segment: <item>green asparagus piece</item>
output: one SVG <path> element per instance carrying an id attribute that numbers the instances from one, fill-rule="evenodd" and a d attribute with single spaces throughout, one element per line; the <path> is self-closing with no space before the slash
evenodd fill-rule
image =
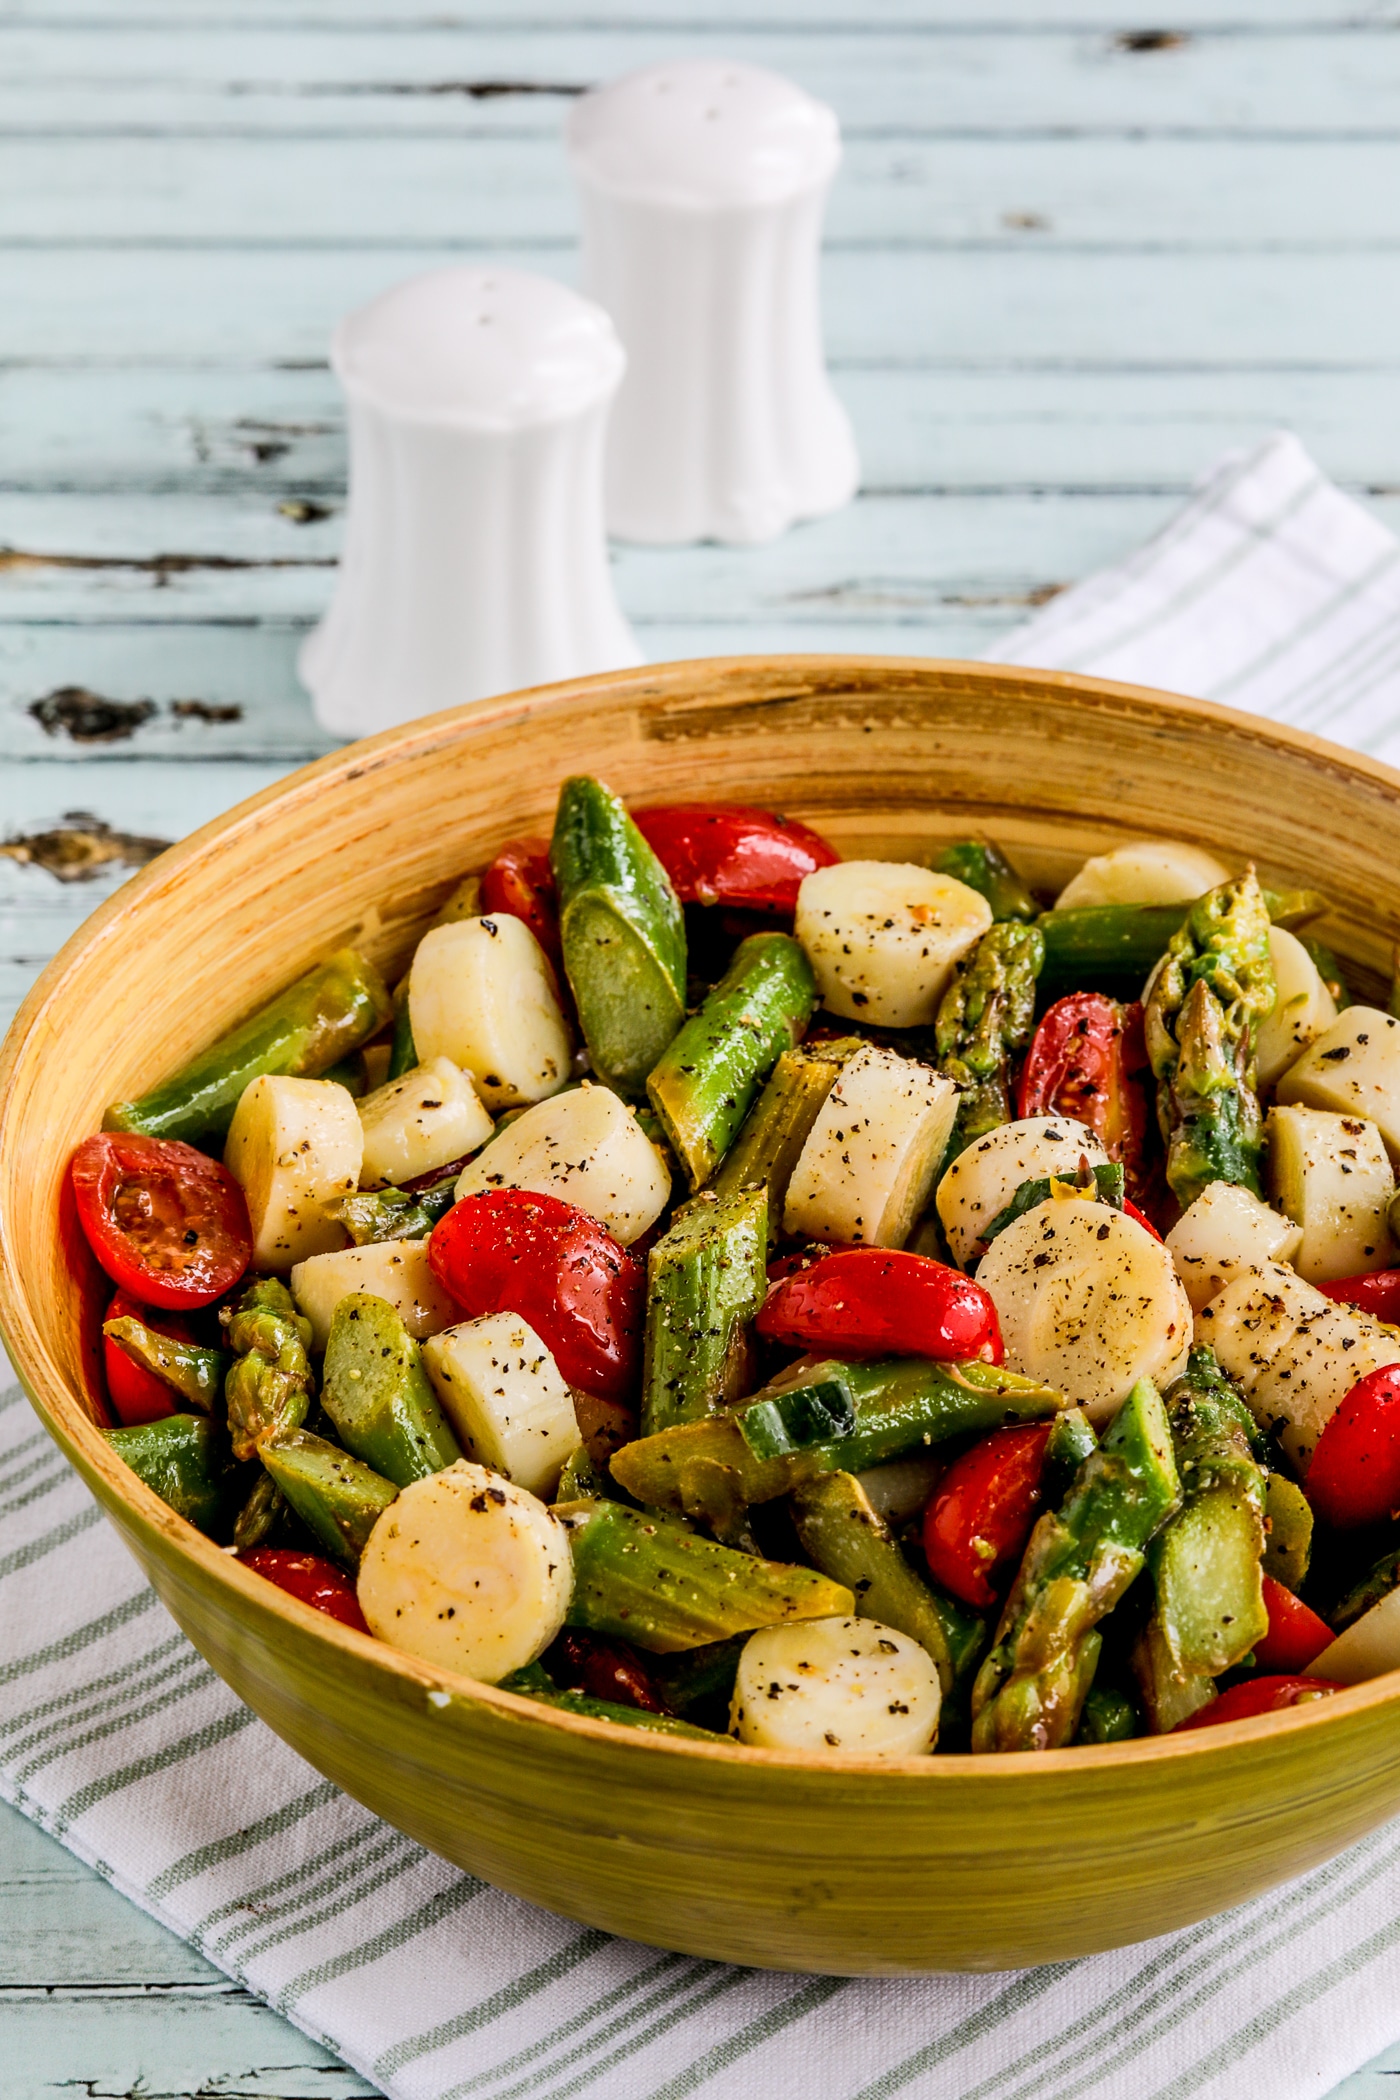
<path id="1" fill-rule="evenodd" d="M 162 1334 L 133 1315 L 105 1321 L 103 1331 L 131 1360 L 160 1379 L 189 1406 L 207 1415 L 222 1396 L 228 1358 L 222 1350 L 200 1347 Z"/>
<path id="2" fill-rule="evenodd" d="M 810 1366 L 784 1383 L 809 1390 L 826 1385 L 849 1392 L 854 1406 L 854 1428 L 827 1441 L 759 1457 L 744 1434 L 742 1416 L 782 1398 L 783 1386 L 771 1387 L 737 1410 L 637 1439 L 617 1452 L 610 1463 L 614 1479 L 642 1504 L 681 1511 L 717 1529 L 728 1528 L 742 1509 L 786 1494 L 805 1481 L 836 1470 L 856 1473 L 887 1460 L 918 1453 L 955 1437 L 983 1434 L 1007 1422 L 1045 1419 L 1064 1407 L 1063 1396 L 1036 1381 L 981 1363 L 952 1364 L 913 1359 L 899 1359 L 865 1365 L 831 1362 Z"/>
<path id="3" fill-rule="evenodd" d="M 232 1541 L 237 1552 L 249 1551 L 268 1540 L 287 1508 L 286 1499 L 266 1469 L 260 1469 L 256 1480 L 235 1522 Z"/>
<path id="4" fill-rule="evenodd" d="M 1258 1026 L 1274 1008 L 1276 989 L 1268 942 L 1269 921 L 1253 869 L 1197 899 L 1148 986 L 1144 1015 L 1148 1055 L 1157 1083 L 1158 1121 L 1168 1149 L 1167 1180 L 1183 1210 L 1212 1181 L 1225 1181 L 1261 1194 L 1262 1117 L 1255 1086 L 1254 1044 Z"/>
<path id="5" fill-rule="evenodd" d="M 987 899 L 995 921 L 1031 920 L 1036 916 L 1037 909 L 1034 898 L 1001 851 L 994 844 L 975 841 L 954 843 L 944 849 L 933 863 L 934 871 L 951 876 L 977 891 Z"/>
<path id="6" fill-rule="evenodd" d="M 1102 1642 L 1096 1628 L 1144 1567 L 1147 1544 L 1179 1504 L 1180 1486 L 1163 1402 L 1149 1379 L 1138 1381 L 1098 1448 L 1084 1461 L 1061 1508 L 1038 1519 L 998 1628 L 995 1642 L 974 1684 L 972 1746 L 975 1751 L 1039 1750 L 1063 1747 L 1074 1738 Z"/>
<path id="7" fill-rule="evenodd" d="M 648 1732 L 713 1744 L 730 1745 L 730 1737 L 671 1716 L 653 1713 L 630 1705 L 598 1699 L 577 1690 L 537 1689 L 507 1683 L 504 1688 L 557 1710 Z"/>
<path id="8" fill-rule="evenodd" d="M 451 891 L 431 922 L 434 927 L 481 916 L 482 909 L 482 876 L 476 872 L 461 878 Z"/>
<path id="9" fill-rule="evenodd" d="M 1081 1744 L 1103 1744 L 1131 1739 L 1139 1734 L 1138 1717 L 1131 1702 L 1125 1694 L 1110 1687 L 1093 1685 L 1087 1695 L 1080 1726 L 1075 1741 Z"/>
<path id="10" fill-rule="evenodd" d="M 707 1183 L 728 1151 L 764 1079 L 782 1052 L 791 1048 L 804 1032 L 816 998 L 815 978 L 804 950 L 790 935 L 775 932 L 752 935 L 740 943 L 723 977 L 672 1041 L 647 1079 L 647 1093 L 693 1190 Z"/>
<path id="11" fill-rule="evenodd" d="M 386 1083 L 403 1076 L 417 1066 L 419 1061 L 412 1030 L 409 1003 L 410 976 L 406 973 L 394 990 L 392 1001 L 393 1023 L 390 1057 L 386 1073 Z"/>
<path id="12" fill-rule="evenodd" d="M 160 1420 L 105 1432 L 108 1443 L 141 1480 L 174 1511 L 205 1534 L 218 1536 L 237 1508 L 240 1473 L 231 1466 L 228 1436 L 222 1426 L 201 1416 L 178 1413 Z"/>
<path id="13" fill-rule="evenodd" d="M 702 1418 L 740 1397 L 752 1374 L 750 1327 L 766 1295 L 767 1193 L 760 1187 L 722 1197 L 703 1192 L 682 1209 L 649 1254 L 641 1418 L 643 1435 Z"/>
<path id="14" fill-rule="evenodd" d="M 1328 1622 L 1339 1635 L 1393 1591 L 1400 1582 L 1400 1547 L 1392 1547 L 1373 1564 L 1364 1577 L 1348 1591 L 1327 1615 Z"/>
<path id="15" fill-rule="evenodd" d="M 251 1080 L 265 1074 L 317 1077 L 375 1033 L 390 1016 L 390 997 L 376 968 L 364 957 L 348 947 L 332 955 L 183 1069 L 137 1100 L 113 1102 L 105 1113 L 103 1127 L 199 1143 L 212 1148 L 224 1140 L 241 1095 Z"/>
<path id="16" fill-rule="evenodd" d="M 292 1508 L 331 1556 L 354 1572 L 379 1515 L 397 1498 L 398 1488 L 363 1462 L 322 1438 L 295 1427 L 265 1436 L 258 1447 L 264 1466 Z"/>
<path id="17" fill-rule="evenodd" d="M 1010 918 L 992 926 L 958 967 L 938 1009 L 934 1032 L 940 1071 L 962 1089 L 947 1158 L 952 1159 L 970 1143 L 1014 1117 L 1010 1088 L 1011 1060 L 1028 1047 L 1033 1031 L 1037 980 L 1044 960 L 1044 939 L 1038 927 Z"/>
<path id="18" fill-rule="evenodd" d="M 355 1292 L 340 1300 L 333 1314 L 323 1363 L 321 1403 L 346 1449 L 400 1488 L 457 1462 L 463 1455 L 422 1365 L 419 1349 L 396 1308 L 373 1293 Z"/>
<path id="19" fill-rule="evenodd" d="M 761 1185 L 768 1189 L 770 1231 L 778 1233 L 789 1183 L 799 1155 L 844 1063 L 864 1045 L 859 1037 L 845 1037 L 783 1052 L 760 1096 L 751 1109 L 712 1184 L 716 1194 L 729 1197 L 745 1187 Z"/>
<path id="20" fill-rule="evenodd" d="M 564 963 L 592 1063 L 598 1076 L 628 1095 L 642 1096 L 648 1076 L 685 1020 L 686 946 L 683 913 L 664 869 L 616 796 L 590 776 L 573 776 L 562 786 L 550 852 L 558 890 Z"/>
<path id="21" fill-rule="evenodd" d="M 917 1641 L 935 1662 L 944 1696 L 952 1691 L 955 1680 L 969 1670 L 986 1644 L 986 1623 L 935 1589 L 913 1569 L 854 1475 L 840 1470 L 800 1486 L 793 1496 L 793 1515 L 800 1542 L 809 1559 L 823 1573 L 847 1586 L 856 1598 L 856 1613 L 887 1625 Z"/>
<path id="22" fill-rule="evenodd" d="M 1325 986 L 1339 1014 L 1353 1003 L 1340 961 L 1333 950 L 1318 939 L 1308 934 L 1300 934 L 1298 938 L 1317 968 Z"/>
<path id="23" fill-rule="evenodd" d="M 1265 1496 L 1266 1540 L 1262 1563 L 1264 1572 L 1297 1594 L 1309 1570 L 1313 1528 L 1313 1512 L 1302 1490 L 1291 1478 L 1280 1472 L 1270 1472 L 1267 1477 Z"/>
<path id="24" fill-rule="evenodd" d="M 1026 1181 L 1018 1185 L 1012 1200 L 984 1226 L 981 1238 L 988 1244 L 1024 1214 L 1049 1200 L 1053 1192 L 1052 1178 L 1044 1177 Z M 1125 1173 L 1121 1163 L 1111 1162 L 1081 1172 L 1073 1177 L 1067 1174 L 1054 1178 L 1063 1186 L 1067 1184 L 1094 1191 L 1095 1200 L 1117 1210 L 1122 1210 L 1125 1192 Z"/>
<path id="25" fill-rule="evenodd" d="M 594 1461 L 585 1444 L 581 1443 L 564 1463 L 554 1500 L 558 1502 L 607 1498 L 613 1486 Z"/>
<path id="26" fill-rule="evenodd" d="M 554 1506 L 569 1531 L 575 1578 L 566 1624 L 626 1639 L 641 1648 L 662 1653 L 696 1647 L 766 1625 L 854 1613 L 854 1600 L 850 1590 L 809 1569 L 766 1560 L 704 1539 L 674 1518 L 607 1500 Z"/>
<path id="27" fill-rule="evenodd" d="M 276 1277 L 263 1277 L 246 1286 L 231 1306 L 221 1306 L 219 1316 L 235 1358 L 224 1385 L 234 1455 L 241 1460 L 254 1456 L 262 1439 L 273 1432 L 300 1428 L 314 1396 L 314 1381 L 307 1352 L 311 1337 L 310 1324 L 298 1314 L 286 1285 Z"/>
<path id="28" fill-rule="evenodd" d="M 1066 1492 L 1079 1468 L 1097 1448 L 1098 1438 L 1091 1423 L 1081 1408 L 1068 1408 L 1055 1419 L 1046 1445 L 1044 1459 L 1049 1484 L 1058 1477 L 1063 1478 Z"/>
<path id="29" fill-rule="evenodd" d="M 452 1174 L 421 1191 L 407 1191 L 388 1186 L 374 1191 L 361 1191 L 342 1199 L 334 1211 L 356 1246 L 392 1240 L 425 1238 L 453 1205 L 458 1174 Z"/>
<path id="30" fill-rule="evenodd" d="M 1166 1410 L 1182 1491 L 1182 1505 L 1152 1543 L 1148 1557 L 1157 1593 L 1154 1614 L 1134 1654 L 1134 1667 L 1150 1719 L 1157 1732 L 1168 1732 L 1181 1718 L 1182 1693 L 1237 1666 L 1269 1629 L 1262 1591 L 1261 1557 L 1264 1545 L 1265 1482 L 1238 1414 L 1243 1403 L 1220 1394 L 1225 1382 L 1210 1348 L 1192 1349 L 1187 1369 L 1166 1395 Z"/>
<path id="31" fill-rule="evenodd" d="M 1069 991 L 1095 989 L 1129 1000 L 1138 998 L 1147 977 L 1195 907 L 1172 904 L 1057 908 L 1040 914 L 1036 922 L 1045 940 L 1045 960 L 1040 982 L 1041 999 L 1054 999 Z M 1262 892 L 1271 922 L 1294 929 L 1327 912 L 1327 899 L 1313 891 Z"/>

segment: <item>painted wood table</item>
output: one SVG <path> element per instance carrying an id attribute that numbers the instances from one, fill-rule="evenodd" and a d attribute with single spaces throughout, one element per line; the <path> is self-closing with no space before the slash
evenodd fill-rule
<path id="1" fill-rule="evenodd" d="M 1295 428 L 1326 469 L 1400 526 L 1399 18 L 1391 0 L 1170 0 L 1165 18 L 1136 19 L 1126 1 L 710 0 L 532 0 L 528 10 L 482 0 L 0 0 L 0 876 L 0 1000 L 7 1018 L 40 964 L 126 872 L 171 840 L 327 747 L 294 678 L 294 650 L 328 595 L 344 503 L 343 416 L 325 356 L 335 317 L 400 277 L 456 256 L 497 256 L 567 278 L 574 268 L 574 215 L 559 136 L 568 97 L 581 85 L 668 54 L 726 53 L 776 67 L 837 107 L 848 147 L 830 216 L 824 290 L 832 364 L 862 445 L 864 491 L 849 511 L 762 549 L 616 550 L 618 594 L 653 658 L 775 647 L 976 654 L 1059 585 L 1126 551 L 1160 523 L 1213 456 L 1281 424 Z M 346 2096 L 370 2091 L 9 1811 L 0 1811 L 0 2087 L 9 2100 L 65 2095 Z M 1392 2092 L 1400 2048 L 1343 2087 L 1350 2100 Z"/>

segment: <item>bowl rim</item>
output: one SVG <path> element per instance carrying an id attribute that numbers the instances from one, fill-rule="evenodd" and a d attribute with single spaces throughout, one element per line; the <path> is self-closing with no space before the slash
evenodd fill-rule
<path id="1" fill-rule="evenodd" d="M 158 1534 L 213 1581 L 229 1584 L 244 1605 L 364 1658 L 442 1709 L 458 1701 L 609 1746 L 718 1764 L 725 1770 L 757 1765 L 842 1781 L 853 1774 L 930 1785 L 1082 1772 L 1089 1777 L 1128 1765 L 1142 1768 L 1187 1757 L 1224 1756 L 1400 1703 L 1400 1669 L 1280 1712 L 1171 1734 L 1044 1751 L 954 1753 L 887 1758 L 760 1749 L 723 1737 L 712 1743 L 568 1712 L 422 1661 L 331 1619 L 258 1576 L 169 1508 L 119 1460 L 58 1371 L 26 1302 L 5 1216 L 0 1209 L 0 1330 L 18 1378 L 42 1422 L 88 1484 L 101 1481 L 99 1500 L 126 1506 L 144 1532 Z M 0 1153 L 11 1127 L 14 1074 L 75 962 L 108 939 L 148 895 L 235 831 L 259 825 L 270 810 L 312 799 L 337 777 L 354 780 L 389 760 L 422 762 L 472 728 L 506 729 L 600 691 L 625 701 L 680 695 L 702 668 L 707 679 L 778 667 L 815 680 L 809 691 L 838 698 L 844 673 L 868 683 L 871 670 L 928 680 L 1017 682 L 1046 691 L 1160 716 L 1165 711 L 1250 741 L 1286 748 L 1391 798 L 1400 797 L 1400 770 L 1307 731 L 1215 703 L 1141 685 L 990 661 L 844 652 L 760 653 L 683 659 L 565 680 L 449 708 L 344 745 L 265 787 L 176 842 L 125 881 L 70 935 L 27 993 L 0 1047 Z"/>

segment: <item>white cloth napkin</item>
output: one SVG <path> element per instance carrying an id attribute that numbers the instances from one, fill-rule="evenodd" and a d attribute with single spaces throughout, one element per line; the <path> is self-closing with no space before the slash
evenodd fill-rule
<path id="1" fill-rule="evenodd" d="M 0 1395 L 0 1792 L 126 1894 L 398 2100 L 561 2100 L 591 2090 L 611 2100 L 748 2100 L 1188 2100 L 1313 2100 L 1400 2034 L 1400 1826 L 1393 1825 L 1303 1880 L 1190 1930 L 1111 1954 L 1016 1974 L 870 1982 L 784 1976 L 689 1960 L 585 1930 L 497 1893 L 432 1857 L 341 1795 L 245 1710 L 184 1640 L 16 1390 Z M 1068 592 L 997 652 L 1012 661 L 1078 667 L 1257 705 L 1381 748 L 1400 703 L 1400 548 L 1283 437 L 1214 471 L 1183 517 L 1128 563 Z"/>
<path id="2" fill-rule="evenodd" d="M 1391 762 L 1400 762 L 1400 540 L 1328 480 L 1294 436 L 1280 431 L 1249 453 L 1227 453 L 1203 478 L 1188 505 L 1138 553 L 1058 595 L 986 655 L 998 661 L 1066 670 L 1157 686 L 1259 713 L 1312 731 Z"/>

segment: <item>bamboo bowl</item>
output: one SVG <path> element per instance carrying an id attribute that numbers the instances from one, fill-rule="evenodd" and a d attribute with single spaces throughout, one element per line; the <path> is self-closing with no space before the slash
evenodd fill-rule
<path id="1" fill-rule="evenodd" d="M 1400 1809 L 1400 1672 L 1291 1714 L 1154 1741 L 1037 1755 L 843 1763 L 652 1737 L 559 1713 L 418 1663 L 329 1621 L 242 1568 L 170 1512 L 113 1457 L 98 1431 L 100 1280 L 73 1217 L 65 1165 L 110 1099 L 142 1091 L 353 932 L 392 973 L 453 881 L 517 833 L 548 828 L 559 779 L 586 768 L 637 801 L 711 797 L 775 805 L 815 824 L 845 850 L 910 859 L 957 835 L 994 836 L 1036 883 L 1060 881 L 1086 853 L 1163 830 L 1257 862 L 1264 880 L 1314 880 L 1336 903 L 1325 933 L 1375 994 L 1400 920 L 1400 775 L 1314 739 L 1209 705 L 1064 675 L 905 659 L 798 657 L 698 662 L 597 677 L 436 716 L 329 756 L 201 830 L 129 883 L 75 935 L 29 995 L 0 1056 L 0 1325 L 34 1404 L 196 1646 L 231 1687 L 304 1757 L 376 1813 L 450 1860 L 553 1911 L 685 1953 L 782 1969 L 852 1974 L 1007 1968 L 1076 1956 L 1183 1926 L 1317 1864 Z"/>

